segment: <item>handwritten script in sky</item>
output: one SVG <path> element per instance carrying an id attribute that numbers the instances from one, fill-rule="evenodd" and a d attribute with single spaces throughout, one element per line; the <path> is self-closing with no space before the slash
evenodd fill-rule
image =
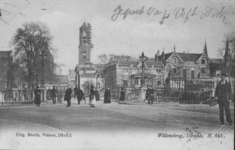
<path id="1" fill-rule="evenodd" d="M 199 9 L 198 6 L 196 6 L 192 8 L 187 8 L 177 7 L 171 12 L 166 9 L 163 11 L 157 9 L 153 7 L 146 8 L 145 6 L 140 7 L 142 8 L 137 9 L 133 9 L 127 8 L 125 9 L 120 5 L 115 8 L 114 13 L 111 17 L 111 20 L 114 21 L 121 17 L 123 18 L 123 20 L 127 18 L 128 16 L 133 15 L 142 15 L 146 14 L 149 16 L 160 16 L 161 18 L 162 19 L 158 22 L 163 25 L 163 21 L 168 18 L 172 17 L 175 19 L 183 19 L 184 23 L 191 19 L 189 18 L 197 17 L 200 19 L 208 18 L 208 17 L 212 18 L 219 19 L 225 24 L 228 24 L 227 16 L 230 14 L 234 15 L 235 17 L 235 12 L 233 11 L 234 12 L 227 11 L 225 7 L 221 7 L 220 9 L 216 9 L 212 7 L 208 6 L 205 6 L 202 11 L 199 12 L 198 9 Z"/>

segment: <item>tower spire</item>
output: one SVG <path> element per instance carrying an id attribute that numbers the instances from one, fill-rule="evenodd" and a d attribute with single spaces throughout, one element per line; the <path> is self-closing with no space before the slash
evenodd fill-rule
<path id="1" fill-rule="evenodd" d="M 206 39 L 205 40 L 205 44 L 203 52 L 204 53 L 208 56 L 207 48 Z"/>

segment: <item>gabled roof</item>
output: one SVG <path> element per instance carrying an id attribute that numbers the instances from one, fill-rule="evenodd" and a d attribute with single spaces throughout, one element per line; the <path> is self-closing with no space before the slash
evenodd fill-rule
<path id="1" fill-rule="evenodd" d="M 201 54 L 191 53 L 177 53 L 182 59 L 184 61 L 197 61 L 202 54 L 201 52 Z"/>
<path id="2" fill-rule="evenodd" d="M 166 53 L 165 56 L 165 60 L 166 60 L 174 53 L 172 52 L 170 53 Z"/>

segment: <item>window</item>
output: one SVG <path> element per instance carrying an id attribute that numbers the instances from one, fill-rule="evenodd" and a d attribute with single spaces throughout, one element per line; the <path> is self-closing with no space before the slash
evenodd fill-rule
<path id="1" fill-rule="evenodd" d="M 204 59 L 202 59 L 201 62 L 201 64 L 206 64 L 206 60 Z"/>
<path id="2" fill-rule="evenodd" d="M 126 87 L 127 87 L 127 80 L 123 80 L 123 86 Z"/>
<path id="3" fill-rule="evenodd" d="M 191 70 L 191 78 L 195 78 L 195 74 L 194 76 L 195 72 L 194 70 Z"/>
<path id="4" fill-rule="evenodd" d="M 135 78 L 135 85 L 138 85 L 139 83 L 139 78 Z"/>
<path id="5" fill-rule="evenodd" d="M 187 78 L 187 69 L 183 69 L 183 77 L 186 78 Z"/>
<path id="6" fill-rule="evenodd" d="M 177 69 L 175 68 L 173 68 L 173 72 L 176 73 L 177 73 Z"/>

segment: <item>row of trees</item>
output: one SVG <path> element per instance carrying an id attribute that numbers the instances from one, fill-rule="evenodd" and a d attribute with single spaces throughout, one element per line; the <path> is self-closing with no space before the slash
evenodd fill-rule
<path id="1" fill-rule="evenodd" d="M 56 55 L 57 48 L 56 50 L 52 45 L 52 36 L 51 36 L 48 28 L 43 24 L 39 22 L 33 22 L 31 23 L 26 23 L 20 28 L 18 28 L 10 43 L 14 47 L 13 56 L 14 59 L 7 73 L 8 81 L 8 88 L 16 87 L 17 81 L 24 81 L 28 83 L 29 88 L 34 88 L 34 84 L 35 85 L 39 84 L 42 77 L 42 59 L 41 55 L 43 50 L 46 56 L 44 63 L 44 79 L 48 81 L 53 79 L 55 74 L 55 69 L 61 66 L 53 62 Z"/>

